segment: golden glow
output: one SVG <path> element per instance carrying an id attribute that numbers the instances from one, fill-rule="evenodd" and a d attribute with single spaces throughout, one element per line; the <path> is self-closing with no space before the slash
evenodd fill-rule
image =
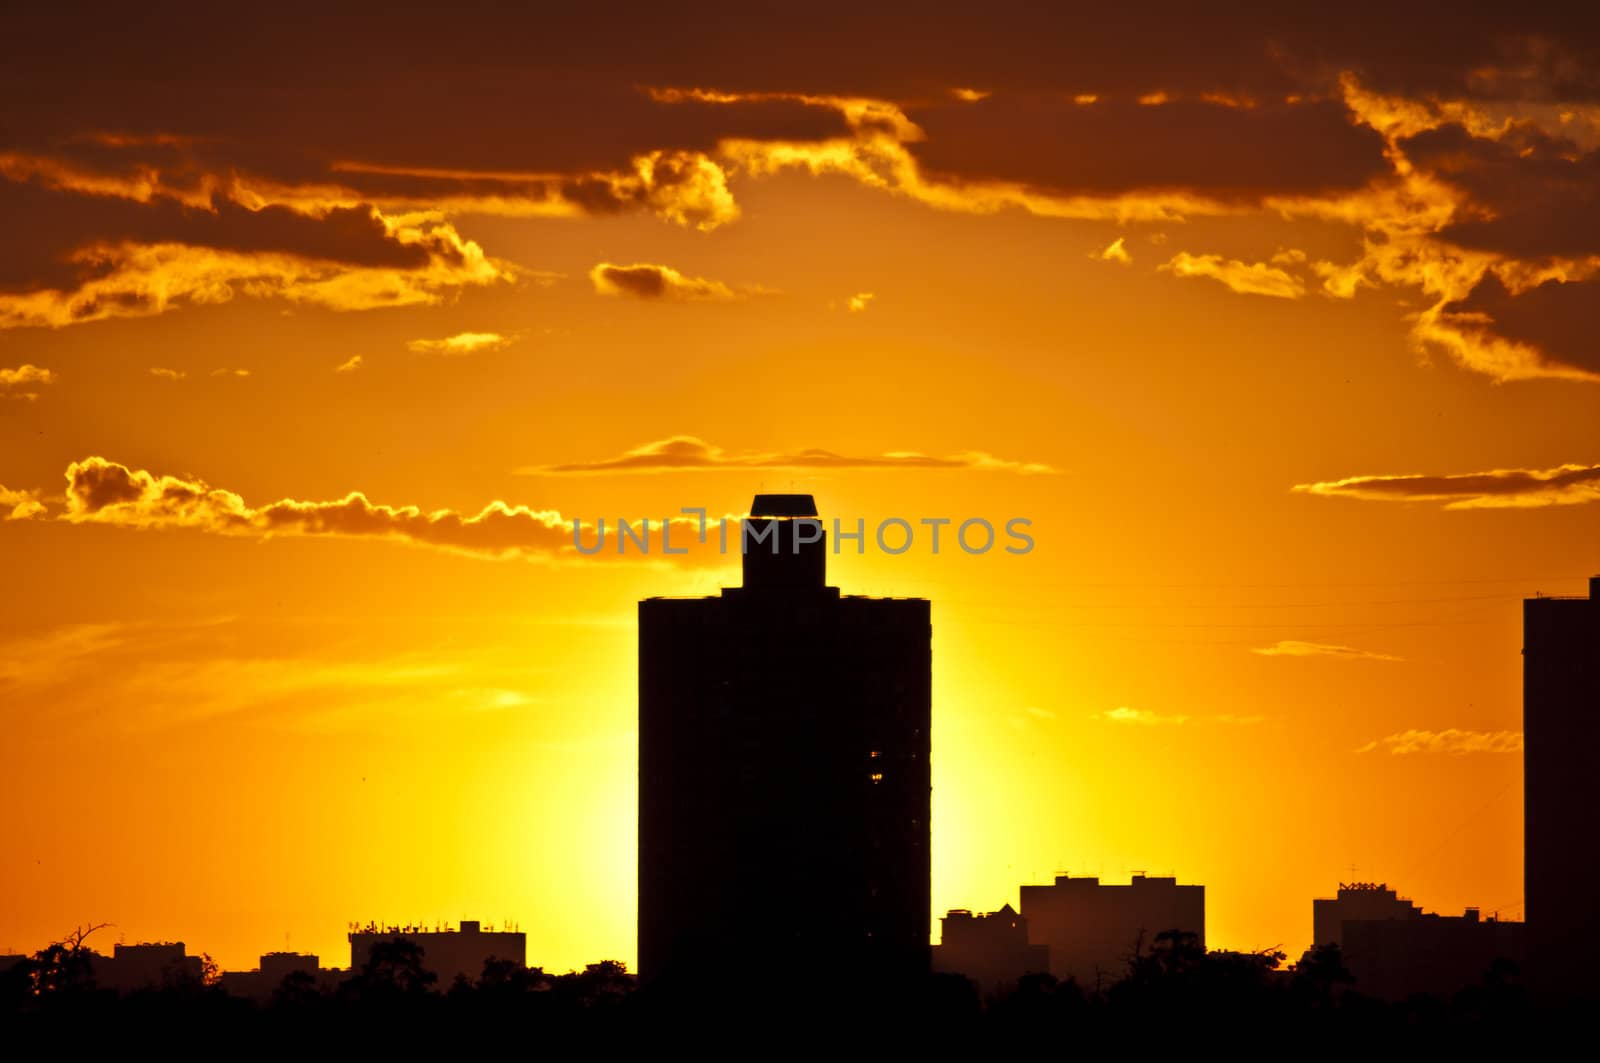
<path id="1" fill-rule="evenodd" d="M 182 130 L 69 137 L 0 154 L 2 187 L 105 210 L 177 213 L 190 229 L 106 228 L 0 292 L 0 541 L 11 607 L 0 616 L 0 716 L 14 764 L 72 766 L 73 782 L 0 828 L 16 867 L 0 909 L 0 952 L 35 948 L 75 924 L 111 919 L 130 940 L 179 938 L 237 968 L 286 943 L 343 962 L 348 920 L 518 919 L 532 960 L 555 969 L 634 953 L 636 601 L 652 594 L 714 594 L 739 580 L 737 558 L 717 554 L 715 523 L 762 490 L 814 491 L 825 517 L 867 521 L 867 548 L 829 556 L 830 581 L 850 593 L 928 596 L 934 618 L 934 908 L 994 909 L 1054 873 L 1170 872 L 1207 885 L 1211 944 L 1296 951 L 1310 936 L 1309 904 L 1356 864 L 1438 910 L 1520 903 L 1519 598 L 1575 590 L 1594 564 L 1594 363 L 1570 364 L 1462 302 L 1491 277 L 1512 296 L 1600 276 L 1600 258 L 1476 249 L 1447 240 L 1453 226 L 1500 215 L 1408 138 L 1457 126 L 1497 150 L 1534 129 L 1585 148 L 1600 140 L 1600 111 L 1585 101 L 1493 103 L 1380 94 L 1350 73 L 1295 95 L 1295 107 L 1342 101 L 1351 123 L 1378 131 L 1375 179 L 1341 192 L 1275 186 L 1274 167 L 1225 166 L 1207 189 L 1101 164 L 1141 158 L 1124 135 L 1072 147 L 1066 179 L 976 156 L 956 175 L 922 163 L 938 107 L 972 121 L 1005 106 L 1014 87 L 950 71 L 913 99 L 699 87 L 640 89 L 645 105 L 695 112 L 682 140 L 600 145 L 571 170 L 542 169 L 522 143 L 463 162 L 402 137 L 275 169 Z M 891 515 L 911 520 L 1025 517 L 1038 545 L 1026 556 L 919 547 L 899 557 L 877 550 L 869 529 Z M 649 556 L 577 553 L 572 528 L 649 517 L 658 545 Z M 1260 120 L 1275 104 L 1173 86 L 1141 98 L 1158 126 L 1199 97 L 1231 121 Z M 1093 82 L 1049 101 L 1091 127 L 1134 96 Z M 732 112 L 770 103 L 828 119 L 821 133 L 751 131 Z M 688 556 L 660 552 L 662 520 Z"/>

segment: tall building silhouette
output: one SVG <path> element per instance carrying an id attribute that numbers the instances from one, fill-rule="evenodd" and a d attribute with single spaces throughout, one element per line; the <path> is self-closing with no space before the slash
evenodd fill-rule
<path id="1" fill-rule="evenodd" d="M 1600 974 L 1586 953 L 1600 928 L 1600 906 L 1595 899 L 1600 880 L 1600 774 L 1595 769 L 1595 750 L 1600 747 L 1600 575 L 1590 579 L 1588 598 L 1535 598 L 1524 601 L 1524 648 L 1525 900 L 1529 939 L 1529 979 L 1545 990 L 1600 995 Z"/>
<path id="2" fill-rule="evenodd" d="M 757 495 L 741 534 L 743 585 L 703 599 L 652 598 L 639 602 L 639 973 L 645 981 L 759 968 L 801 974 L 824 969 L 871 979 L 927 970 L 930 922 L 930 822 L 931 626 L 928 600 L 853 597 L 825 584 L 827 541 L 810 495 Z"/>

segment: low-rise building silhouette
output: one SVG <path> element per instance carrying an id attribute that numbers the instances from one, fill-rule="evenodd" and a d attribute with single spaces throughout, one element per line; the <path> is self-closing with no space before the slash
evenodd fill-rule
<path id="1" fill-rule="evenodd" d="M 124 993 L 147 989 L 159 989 L 203 984 L 204 971 L 201 957 L 187 955 L 184 942 L 116 944 L 110 957 L 95 953 L 91 954 L 91 971 L 95 984 L 100 988 Z"/>
<path id="2" fill-rule="evenodd" d="M 1526 959 L 1526 923 L 1481 918 L 1478 908 L 1467 908 L 1461 917 L 1428 913 L 1401 919 L 1346 920 L 1342 927 L 1342 952 L 1345 965 L 1355 979 L 1354 988 L 1363 994 L 1397 1001 L 1414 994 L 1429 994 L 1446 999 L 1465 988 L 1482 982 L 1496 960 L 1508 960 L 1520 970 Z"/>
<path id="3" fill-rule="evenodd" d="M 1384 883 L 1340 883 L 1335 898 L 1313 899 L 1313 944 L 1318 945 L 1344 945 L 1343 926 L 1346 921 L 1402 920 L 1421 917 L 1422 909 L 1407 899 L 1400 897 Z"/>
<path id="4" fill-rule="evenodd" d="M 264 1003 L 270 1001 L 290 975 L 305 975 L 310 981 L 310 987 L 320 992 L 332 992 L 350 972 L 344 970 L 321 967 L 318 955 L 289 952 L 273 952 L 261 955 L 258 968 L 254 970 L 224 972 L 221 977 L 221 987 L 232 995 L 248 998 Z"/>
<path id="5" fill-rule="evenodd" d="M 436 976 L 436 988 L 446 991 L 458 976 L 474 983 L 482 974 L 484 965 L 490 959 L 512 962 L 519 966 L 526 966 L 526 936 L 520 930 L 484 931 L 477 920 L 462 920 L 458 930 L 441 929 L 429 930 L 419 927 L 381 927 L 371 924 L 349 932 L 352 974 L 359 972 L 367 965 L 375 945 L 399 939 L 414 943 L 422 949 L 422 967 Z"/>
<path id="6" fill-rule="evenodd" d="M 983 995 L 1001 995 L 1016 984 L 1023 975 L 1049 972 L 1048 947 L 1030 943 L 1027 920 L 1007 904 L 995 912 L 977 915 L 966 909 L 952 909 L 941 920 L 941 942 L 932 949 L 932 967 L 935 972 L 961 974 L 973 981 Z"/>
<path id="7" fill-rule="evenodd" d="M 1171 930 L 1193 933 L 1202 949 L 1205 942 L 1205 886 L 1178 884 L 1176 878 L 1134 874 L 1127 885 L 1102 884 L 1097 877 L 1056 876 L 1052 885 L 1023 885 L 1020 891 L 1020 913 L 1027 921 L 1031 941 L 1047 946 L 1050 973 L 1061 979 L 1073 978 L 1088 989 L 1114 982 L 1127 973 L 1130 960 L 1140 948 L 1149 949 L 1157 934 Z"/>

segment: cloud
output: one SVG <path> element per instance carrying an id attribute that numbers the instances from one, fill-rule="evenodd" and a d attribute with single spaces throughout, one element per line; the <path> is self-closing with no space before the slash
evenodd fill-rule
<path id="1" fill-rule="evenodd" d="M 515 342 L 515 338 L 491 332 L 463 332 L 441 339 L 420 339 L 409 341 L 406 345 L 409 350 L 420 353 L 436 353 L 448 355 L 464 355 L 501 349 Z"/>
<path id="2" fill-rule="evenodd" d="M 966 469 L 1034 474 L 1047 474 L 1059 471 L 1048 465 L 999 459 L 982 452 L 966 452 L 939 458 L 912 452 L 894 452 L 871 456 L 850 456 L 819 449 L 784 452 L 729 452 L 693 436 L 683 435 L 644 444 L 615 457 L 590 461 L 521 467 L 516 472 L 525 475 L 634 473 L 763 469 Z"/>
<path id="3" fill-rule="evenodd" d="M 280 500 L 255 507 L 235 493 L 193 477 L 162 475 L 92 456 L 68 465 L 66 494 L 44 504 L 41 491 L 0 491 L 0 513 L 11 510 L 3 519 L 31 519 L 83 525 L 109 525 L 144 531 L 186 529 L 221 535 L 264 539 L 282 536 L 376 538 L 410 543 L 481 558 L 573 561 L 611 558 L 640 560 L 665 559 L 668 533 L 674 562 L 715 566 L 728 563 L 717 535 L 707 532 L 699 515 L 627 520 L 632 534 L 625 539 L 618 530 L 622 520 L 570 520 L 556 512 L 494 500 L 475 513 L 374 503 L 359 491 L 331 501 Z M 738 514 L 725 514 L 720 518 L 737 528 Z"/>
<path id="4" fill-rule="evenodd" d="M 1410 288 L 1425 297 L 1425 309 L 1411 315 L 1411 342 L 1420 355 L 1443 354 L 1462 367 L 1504 381 L 1544 378 L 1597 380 L 1595 353 L 1582 335 L 1589 328 L 1585 285 L 1600 269 L 1600 261 L 1538 254 L 1558 249 L 1556 244 L 1517 243 L 1493 238 L 1478 225 L 1551 198 L 1578 176 L 1565 161 L 1554 162 L 1531 122 L 1566 134 L 1600 137 L 1600 122 L 1568 107 L 1455 99 L 1419 99 L 1376 92 L 1349 71 L 1340 77 L 1340 91 L 1357 120 L 1384 133 L 1395 176 L 1355 192 L 1317 198 L 1275 198 L 1270 205 L 1286 217 L 1357 226 L 1363 231 L 1361 255 L 1352 262 L 1308 261 L 1327 295 L 1349 299 L 1364 289 Z M 1514 296 L 1550 282 L 1537 310 L 1515 306 Z M 1579 233 L 1589 222 L 1576 220 L 1541 227 Z M 1534 171 L 1544 172 L 1554 187 L 1543 190 L 1531 179 Z M 1570 145 L 1555 153 L 1574 155 L 1584 150 Z M 1507 160 L 1529 150 L 1527 163 Z"/>
<path id="5" fill-rule="evenodd" d="M 91 39 L 48 11 L 25 17 L 29 53 L 0 66 L 0 90 L 31 105 L 9 119 L 0 160 L 0 212 L 13 253 L 0 259 L 0 327 L 57 326 L 252 297 L 346 310 L 427 304 L 528 274 L 491 255 L 463 230 L 485 215 L 587 217 L 636 212 L 704 232 L 737 222 L 739 188 L 781 173 L 831 175 L 940 211 L 1163 222 L 1202 217 L 1312 219 L 1361 231 L 1364 247 L 1355 261 L 1299 262 L 1189 254 L 1166 264 L 1177 276 L 1209 276 L 1237 291 L 1295 299 L 1313 277 L 1334 297 L 1376 288 L 1420 291 L 1430 305 L 1411 319 L 1412 342 L 1496 379 L 1600 378 L 1592 348 L 1533 332 L 1558 318 L 1581 330 L 1597 251 L 1600 86 L 1593 30 L 1531 11 L 1455 12 L 1441 34 L 1436 13 L 1385 11 L 1395 50 L 1358 27 L 1296 13 L 1161 19 L 1113 13 L 1087 23 L 1065 11 L 1015 10 L 980 27 L 953 11 L 920 11 L 917 47 L 886 55 L 881 42 L 903 37 L 902 17 L 862 11 L 773 13 L 690 34 L 665 11 L 629 14 L 639 39 L 620 42 L 607 16 L 574 9 L 378 26 L 319 15 L 220 46 L 203 19 L 161 16 Z M 750 293 L 720 282 L 660 274 L 613 278 L 612 293 L 718 299 Z M 1563 283 L 1516 323 L 1513 308 L 1455 307 L 1492 268 L 1520 298 L 1548 280 Z M 412 73 L 351 83 L 349 55 Z M 157 85 L 130 75 L 128 53 L 177 73 Z M 297 56 L 294 79 L 280 77 L 287 54 Z"/>
<path id="6" fill-rule="evenodd" d="M 601 262 L 591 270 L 589 275 L 596 292 L 603 295 L 686 301 L 729 301 L 738 299 L 744 296 L 722 282 L 695 277 L 688 277 L 667 266 L 650 264 L 617 265 Z"/>
<path id="7" fill-rule="evenodd" d="M 1451 729 L 1440 731 L 1418 730 L 1414 729 L 1389 735 L 1361 746 L 1354 752 L 1361 753 L 1379 751 L 1397 755 L 1424 754 L 1444 754 L 1461 755 L 1475 753 L 1513 754 L 1523 751 L 1524 742 L 1522 731 L 1499 731 L 1491 732 Z"/>
<path id="8" fill-rule="evenodd" d="M 352 373 L 358 371 L 363 365 L 363 358 L 358 353 L 336 367 L 334 371 L 338 373 Z"/>
<path id="9" fill-rule="evenodd" d="M 1524 360 L 1544 370 L 1543 375 L 1572 375 L 1600 381 L 1600 318 L 1595 308 L 1600 306 L 1600 279 L 1565 281 L 1556 277 L 1512 293 L 1497 271 L 1490 271 L 1461 299 L 1443 304 L 1438 319 L 1486 348 L 1501 340 L 1525 349 Z M 1594 209 L 1600 215 L 1600 201 Z"/>
<path id="10" fill-rule="evenodd" d="M 161 367 L 153 367 L 148 370 L 150 374 L 159 378 L 175 381 L 184 379 L 187 375 L 186 371 Z"/>
<path id="11" fill-rule="evenodd" d="M 0 390 L 8 390 L 28 385 L 52 383 L 56 378 L 51 370 L 28 364 L 15 368 L 0 368 Z"/>
<path id="12" fill-rule="evenodd" d="M 279 536 L 346 536 L 388 538 L 488 557 L 574 556 L 570 525 L 557 513 L 494 501 L 471 516 L 448 510 L 423 511 L 419 507 L 376 504 L 357 491 L 335 501 L 317 502 L 286 499 L 261 506 L 249 506 L 239 495 L 195 479 L 153 474 L 95 456 L 72 463 L 67 470 L 66 508 L 59 519 L 74 523 L 108 524 L 141 529 L 191 528 L 217 534 L 258 537 Z"/>
<path id="13" fill-rule="evenodd" d="M 468 286 L 510 281 L 516 268 L 488 258 L 476 244 L 462 239 L 450 225 L 427 221 L 405 230 L 407 237 L 431 248 L 424 265 L 412 268 L 344 265 L 278 252 L 241 252 L 179 244 L 96 243 L 72 251 L 67 259 L 87 277 L 78 284 L 0 293 L 0 327 L 58 327 L 117 317 L 150 316 L 183 306 L 226 303 L 238 295 L 273 297 L 334 310 L 354 310 L 439 303 L 447 292 Z"/>
<path id="14" fill-rule="evenodd" d="M 1329 497 L 1345 497 L 1373 501 L 1442 502 L 1445 509 L 1524 508 L 1587 503 L 1600 500 L 1600 465 L 1569 464 L 1549 469 L 1500 469 L 1476 473 L 1437 475 L 1418 474 L 1355 476 L 1340 480 L 1294 485 L 1293 491 Z"/>
<path id="15" fill-rule="evenodd" d="M 40 492 L 32 490 L 12 490 L 0 485 L 0 520 L 17 520 L 28 519 L 44 515 L 46 510 L 40 499 Z"/>
<path id="16" fill-rule="evenodd" d="M 1245 108 L 1217 93 L 1209 100 L 1158 89 L 1136 98 L 1107 96 L 1086 106 L 1060 92 L 999 92 L 973 104 L 941 100 L 932 106 L 910 106 L 906 113 L 923 135 L 907 140 L 908 149 L 928 178 L 958 184 L 999 181 L 1057 196 L 1102 197 L 1180 191 L 1221 204 L 1258 204 L 1268 195 L 1305 195 L 1360 187 L 1391 172 L 1380 134 L 1351 122 L 1341 99 L 1259 100 Z"/>
<path id="17" fill-rule="evenodd" d="M 1144 726 L 1169 725 L 1181 725 L 1188 721 L 1189 717 L 1185 715 L 1165 715 L 1146 710 L 1121 706 L 1098 714 L 1098 718 L 1114 723 Z"/>
<path id="18" fill-rule="evenodd" d="M 1584 149 L 1568 135 L 1549 135 L 1532 121 L 1510 121 L 1501 126 L 1470 129 L 1459 121 L 1422 131 L 1400 142 L 1407 159 L 1464 192 L 1472 206 L 1440 231 L 1439 238 L 1469 249 L 1489 251 L 1523 259 L 1552 257 L 1580 258 L 1600 253 L 1600 148 Z M 1570 123 L 1563 132 L 1579 132 Z"/>
<path id="19" fill-rule="evenodd" d="M 1293 299 L 1301 298 L 1306 291 L 1304 282 L 1280 267 L 1261 262 L 1247 263 L 1213 254 L 1195 255 L 1182 251 L 1158 268 L 1180 277 L 1211 277 L 1235 292 Z"/>
<path id="20" fill-rule="evenodd" d="M 859 292 L 848 299 L 847 308 L 848 312 L 855 313 L 864 312 L 876 297 L 875 293 L 869 292 Z"/>
<path id="21" fill-rule="evenodd" d="M 1119 237 L 1102 250 L 1091 253 L 1090 257 L 1101 261 L 1114 262 L 1124 265 L 1131 265 L 1133 260 L 1131 255 L 1125 248 L 1125 237 Z"/>
<path id="22" fill-rule="evenodd" d="M 1399 661 L 1403 658 L 1387 654 L 1338 645 L 1292 640 L 1281 640 L 1272 646 L 1252 648 L 1250 652 L 1265 656 L 1305 657 L 1324 656 L 1343 658 L 1388 661 Z"/>
<path id="23" fill-rule="evenodd" d="M 233 368 L 219 367 L 211 371 L 209 375 L 213 377 L 225 377 L 244 378 L 251 376 L 251 371 L 243 368 Z"/>

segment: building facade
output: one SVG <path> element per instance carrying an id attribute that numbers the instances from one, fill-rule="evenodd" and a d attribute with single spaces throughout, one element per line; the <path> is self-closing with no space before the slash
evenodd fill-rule
<path id="1" fill-rule="evenodd" d="M 741 532 L 743 585 L 703 599 L 652 598 L 639 603 L 639 973 L 642 979 L 713 977 L 755 963 L 795 972 L 826 969 L 875 977 L 928 969 L 930 922 L 930 830 L 931 626 L 928 600 L 851 597 L 826 584 L 827 539 L 809 495 L 758 495 Z"/>

